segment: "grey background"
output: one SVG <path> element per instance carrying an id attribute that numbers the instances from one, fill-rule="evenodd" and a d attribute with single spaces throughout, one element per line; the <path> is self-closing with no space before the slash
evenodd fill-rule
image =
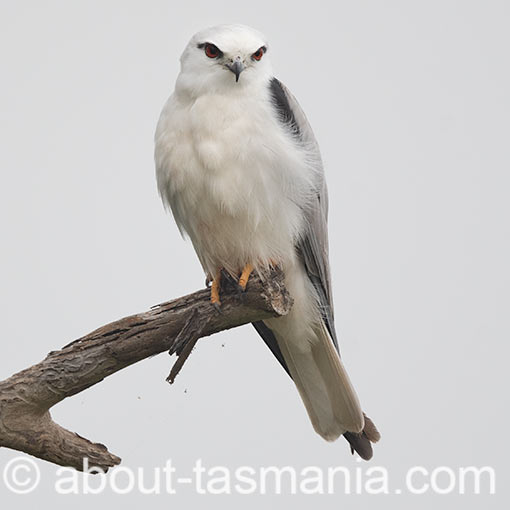
<path id="1" fill-rule="evenodd" d="M 296 94 L 311 122 L 322 149 L 331 194 L 330 239 L 335 303 L 342 353 L 365 408 L 383 432 L 372 465 L 388 467 L 392 489 L 401 486 L 403 473 L 410 466 L 493 466 L 497 473 L 497 496 L 386 495 L 284 496 L 198 496 L 183 487 L 176 496 L 59 496 L 52 490 L 56 467 L 38 460 L 44 482 L 31 496 L 14 496 L 0 483 L 2 505 L 28 508 L 37 503 L 56 508 L 120 505 L 134 509 L 145 503 L 156 509 L 185 504 L 218 508 L 298 507 L 351 508 L 453 508 L 502 508 L 508 501 L 507 431 L 509 426 L 507 361 L 509 336 L 509 106 L 510 74 L 508 65 L 510 5 L 502 1 L 217 2 L 139 1 L 2 1 L 0 9 L 0 215 L 2 242 L 0 253 L 2 348 L 0 379 L 40 360 L 46 353 L 103 324 L 201 287 L 204 279 L 190 244 L 183 242 L 157 196 L 153 164 L 153 132 L 162 105 L 173 89 L 180 54 L 192 33 L 215 23 L 243 22 L 268 34 L 276 74 Z M 359 468 L 343 440 L 329 445 L 313 432 L 294 387 L 250 326 L 202 340 L 173 387 L 163 381 L 173 360 L 164 354 L 125 370 L 54 408 L 54 419 L 92 440 L 103 442 L 131 468 L 162 466 L 169 457 L 185 477 L 197 457 L 207 465 L 345 466 Z M 0 449 L 0 467 L 19 453 Z"/>

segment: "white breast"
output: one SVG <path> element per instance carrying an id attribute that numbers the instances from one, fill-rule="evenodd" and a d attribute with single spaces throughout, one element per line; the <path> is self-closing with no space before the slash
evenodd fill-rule
<path id="1" fill-rule="evenodd" d="M 178 226 L 190 236 L 205 271 L 212 275 L 220 266 L 236 274 L 248 261 L 258 267 L 267 264 L 272 260 L 284 264 L 293 260 L 295 241 L 302 227 L 303 209 L 314 190 L 312 169 L 308 166 L 306 151 L 299 147 L 280 124 L 272 108 L 267 89 L 262 96 L 203 95 L 194 102 L 187 102 L 174 95 L 170 98 L 161 115 L 156 134 L 156 159 L 158 186 L 164 202 L 170 206 Z"/>

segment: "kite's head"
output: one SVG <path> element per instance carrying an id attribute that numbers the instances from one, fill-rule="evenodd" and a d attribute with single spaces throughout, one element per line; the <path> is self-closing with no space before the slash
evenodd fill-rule
<path id="1" fill-rule="evenodd" d="M 268 46 L 264 36 L 255 30 L 243 25 L 218 25 L 204 30 L 194 35 L 186 48 L 181 58 L 181 73 L 178 80 L 177 88 L 185 88 L 197 95 L 214 92 L 222 92 L 230 89 L 239 90 L 261 82 L 269 80 L 272 76 L 270 64 L 267 55 Z"/>

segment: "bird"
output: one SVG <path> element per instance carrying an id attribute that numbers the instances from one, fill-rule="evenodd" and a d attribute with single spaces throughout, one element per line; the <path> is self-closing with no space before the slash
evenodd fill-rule
<path id="1" fill-rule="evenodd" d="M 294 303 L 288 315 L 252 323 L 256 330 L 294 382 L 315 431 L 327 441 L 333 441 L 343 435 L 361 458 L 368 460 L 373 456 L 372 444 L 379 440 L 380 435 L 372 420 L 363 413 L 356 393 L 341 359 L 335 330 L 328 248 L 328 196 L 324 169 L 318 144 L 303 110 L 289 90 L 273 73 L 268 42 L 262 33 L 242 24 L 211 26 L 195 34 L 184 49 L 174 91 L 163 107 L 155 132 L 155 161 L 157 186 L 164 205 L 171 212 L 182 235 L 190 239 L 209 282 L 211 306 L 221 308 L 221 272 L 237 279 L 240 290 L 245 290 L 253 271 L 260 274 L 276 266 L 283 271 L 286 285 Z"/>

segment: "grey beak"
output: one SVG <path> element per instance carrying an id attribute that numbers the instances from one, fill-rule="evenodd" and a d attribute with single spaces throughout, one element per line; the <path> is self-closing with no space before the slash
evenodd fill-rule
<path id="1" fill-rule="evenodd" d="M 241 73 L 245 68 L 244 64 L 239 60 L 236 60 L 232 63 L 227 65 L 228 69 L 234 73 L 236 78 L 236 82 L 240 81 L 239 80 L 239 77 Z"/>

